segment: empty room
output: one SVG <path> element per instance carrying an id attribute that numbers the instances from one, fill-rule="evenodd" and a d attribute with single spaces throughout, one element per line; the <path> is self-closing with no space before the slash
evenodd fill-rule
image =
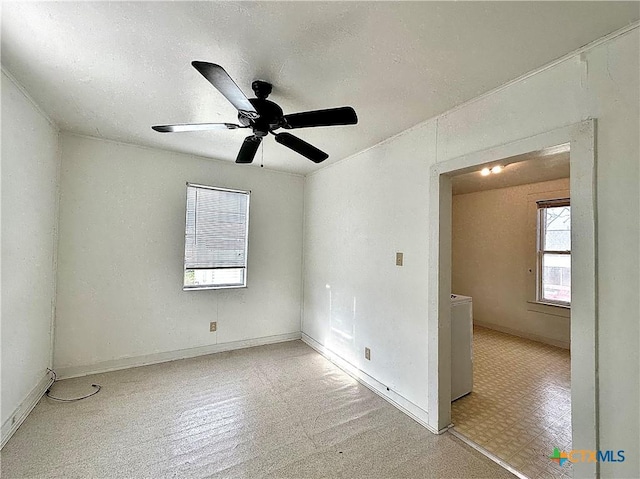
<path id="1" fill-rule="evenodd" d="M 0 475 L 4 478 L 228 478 L 548 478 L 640 478 L 640 2 L 94 2 L 3 2 L 1 6 L 1 254 Z M 460 311 L 465 311 L 466 341 L 460 341 Z"/>

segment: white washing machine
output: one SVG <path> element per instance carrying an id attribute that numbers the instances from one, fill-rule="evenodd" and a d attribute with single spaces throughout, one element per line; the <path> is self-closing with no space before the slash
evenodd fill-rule
<path id="1" fill-rule="evenodd" d="M 451 400 L 453 401 L 471 392 L 473 385 L 473 319 L 472 298 L 467 296 L 451 294 Z"/>

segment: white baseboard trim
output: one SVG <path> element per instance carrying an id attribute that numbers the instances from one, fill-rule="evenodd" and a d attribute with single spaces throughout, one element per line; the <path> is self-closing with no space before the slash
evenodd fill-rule
<path id="1" fill-rule="evenodd" d="M 66 379 L 94 374 L 102 373 L 183 359 L 222 352 L 302 339 L 300 331 L 284 334 L 250 339 L 191 348 L 139 356 L 116 359 L 82 366 L 61 367 L 56 369 L 57 379 Z"/>
<path id="2" fill-rule="evenodd" d="M 439 434 L 445 431 L 436 431 L 429 425 L 428 418 L 428 412 L 398 393 L 389 389 L 383 384 L 368 374 L 353 365 L 318 342 L 314 339 L 302 332 L 300 339 L 323 356 L 363 385 L 387 401 L 392 405 L 435 434 Z"/>
<path id="3" fill-rule="evenodd" d="M 54 381 L 51 375 L 47 373 L 38 383 L 4 423 L 1 427 L 1 438 L 0 449 L 3 448 L 8 441 L 24 421 Z"/>
<path id="4" fill-rule="evenodd" d="M 547 344 L 565 349 L 570 349 L 570 342 L 566 341 L 558 340 L 525 332 L 491 323 L 481 322 L 474 319 L 473 323 L 474 325 L 516 336 Z"/>

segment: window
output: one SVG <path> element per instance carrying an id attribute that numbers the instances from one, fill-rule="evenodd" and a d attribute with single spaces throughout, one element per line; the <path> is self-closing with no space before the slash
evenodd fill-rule
<path id="1" fill-rule="evenodd" d="M 537 201 L 538 215 L 538 240 L 537 254 L 538 269 L 537 300 L 541 302 L 569 306 L 571 301 L 571 216 L 569 199 Z"/>
<path id="2" fill-rule="evenodd" d="M 246 286 L 249 204 L 250 192 L 196 185 L 187 183 L 184 273 L 184 289 L 212 289 L 242 287 Z"/>

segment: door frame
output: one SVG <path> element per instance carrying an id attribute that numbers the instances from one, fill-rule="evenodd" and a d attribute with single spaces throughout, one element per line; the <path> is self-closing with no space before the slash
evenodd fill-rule
<path id="1" fill-rule="evenodd" d="M 597 319 L 596 180 L 596 120 L 590 119 L 585 121 L 437 163 L 431 167 L 430 175 L 429 218 L 428 337 L 428 395 L 429 427 L 442 433 L 451 425 L 451 328 L 450 305 L 451 283 L 451 205 L 452 201 L 451 178 L 453 174 L 476 171 L 480 165 L 532 152 L 545 151 L 561 145 L 570 144 L 570 180 L 572 219 L 571 239 L 572 243 L 571 368 L 572 444 L 575 449 L 598 450 L 598 381 Z M 576 477 L 598 477 L 598 463 L 574 463 L 571 470 Z"/>

